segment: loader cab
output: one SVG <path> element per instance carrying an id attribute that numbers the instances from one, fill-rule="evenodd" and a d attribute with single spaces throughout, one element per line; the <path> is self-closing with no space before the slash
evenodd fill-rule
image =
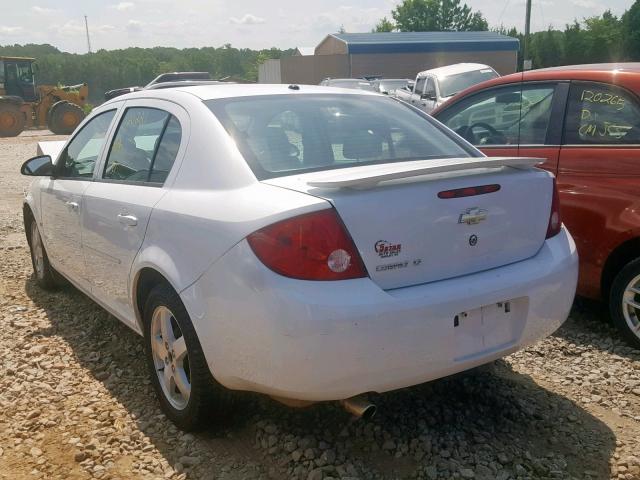
<path id="1" fill-rule="evenodd" d="M 26 102 L 38 101 L 38 98 L 33 70 L 34 59 L 29 58 L 9 57 L 0 57 L 0 95 L 15 96 L 22 98 Z"/>

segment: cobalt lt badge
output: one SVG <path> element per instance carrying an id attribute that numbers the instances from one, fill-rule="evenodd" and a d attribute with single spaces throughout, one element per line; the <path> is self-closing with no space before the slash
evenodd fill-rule
<path id="1" fill-rule="evenodd" d="M 469 237 L 469 245 L 472 246 L 472 247 L 477 245 L 478 239 L 477 235 L 474 234 Z"/>

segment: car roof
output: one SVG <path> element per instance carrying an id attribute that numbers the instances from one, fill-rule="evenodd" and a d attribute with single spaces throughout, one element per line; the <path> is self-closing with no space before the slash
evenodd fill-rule
<path id="1" fill-rule="evenodd" d="M 435 68 L 423 71 L 418 74 L 419 78 L 420 77 L 428 75 L 432 75 L 438 77 L 442 77 L 456 74 L 463 73 L 485 69 L 489 69 L 493 70 L 493 68 L 489 66 L 484 64 L 474 63 L 458 63 L 454 64 Z"/>
<path id="2" fill-rule="evenodd" d="M 207 100 L 240 97 L 293 94 L 297 95 L 314 94 L 369 95 L 381 95 L 373 91 L 314 85 L 261 84 L 245 84 L 221 83 L 192 86 L 184 86 L 162 89 L 145 89 L 116 97 L 101 105 L 106 105 L 111 102 L 147 98 L 176 100 L 188 94 L 201 100 Z"/>
<path id="3" fill-rule="evenodd" d="M 640 94 L 640 63 L 634 62 L 627 63 L 611 63 L 558 66 L 515 73 L 492 79 L 473 86 L 461 92 L 444 104 L 433 110 L 432 114 L 437 115 L 441 110 L 445 110 L 471 94 L 489 88 L 524 81 L 567 81 L 571 80 L 610 83 L 632 90 Z"/>

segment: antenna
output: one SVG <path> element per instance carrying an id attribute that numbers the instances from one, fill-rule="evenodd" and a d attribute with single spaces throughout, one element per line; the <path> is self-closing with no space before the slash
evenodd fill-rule
<path id="1" fill-rule="evenodd" d="M 92 53 L 91 50 L 91 46 L 89 34 L 88 23 L 87 19 L 87 15 L 84 15 L 85 25 L 87 41 L 88 51 L 89 54 Z"/>

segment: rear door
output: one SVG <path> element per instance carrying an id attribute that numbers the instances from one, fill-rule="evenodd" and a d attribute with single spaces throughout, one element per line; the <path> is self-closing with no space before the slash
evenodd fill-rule
<path id="1" fill-rule="evenodd" d="M 632 92 L 610 84 L 591 82 L 572 82 L 570 90 L 565 123 L 563 144 L 561 149 L 558 174 L 558 182 L 562 217 L 575 239 L 581 260 L 579 290 L 582 294 L 594 297 L 599 296 L 601 273 L 610 250 L 624 233 L 638 228 L 637 206 L 640 194 L 640 100 Z"/>
<path id="2" fill-rule="evenodd" d="M 83 287 L 89 287 L 83 261 L 80 219 L 84 209 L 83 194 L 91 183 L 96 163 L 102 152 L 106 138 L 116 112 L 115 108 L 100 114 L 89 120 L 68 144 L 57 159 L 54 178 L 42 180 L 41 202 L 40 207 L 42 219 L 42 231 L 48 254 L 55 267 Z"/>
<path id="3" fill-rule="evenodd" d="M 489 156 L 533 156 L 546 159 L 542 167 L 556 174 L 564 105 L 568 85 L 555 82 L 522 82 L 496 87 L 473 94 L 438 113 L 436 118 Z"/>
<path id="4" fill-rule="evenodd" d="M 139 100 L 126 103 L 104 161 L 100 166 L 95 179 L 85 193 L 85 208 L 83 212 L 83 227 L 84 259 L 95 296 L 125 318 L 134 318 L 130 295 L 130 272 L 133 261 L 141 246 L 153 207 L 166 192 L 166 183 L 171 180 L 172 165 L 184 149 L 183 139 L 187 138 L 188 118 L 186 112 L 173 103 L 155 100 Z"/>

